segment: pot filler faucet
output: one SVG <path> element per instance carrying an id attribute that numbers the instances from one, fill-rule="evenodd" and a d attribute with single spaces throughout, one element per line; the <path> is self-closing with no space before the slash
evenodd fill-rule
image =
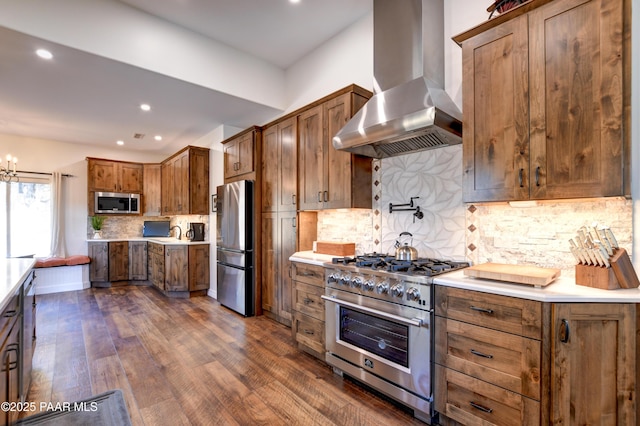
<path id="1" fill-rule="evenodd" d="M 181 238 L 181 230 L 180 226 L 176 225 L 172 227 L 171 226 L 170 231 L 174 229 L 175 228 L 179 229 L 178 230 L 178 232 L 176 237 L 179 241 Z"/>

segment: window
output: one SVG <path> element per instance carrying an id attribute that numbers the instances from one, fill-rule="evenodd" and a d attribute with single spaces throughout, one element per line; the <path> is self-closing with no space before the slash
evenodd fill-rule
<path id="1" fill-rule="evenodd" d="M 0 208 L 0 235 L 6 235 L 6 243 L 0 245 L 0 258 L 32 255 L 44 257 L 50 253 L 51 233 L 51 187 L 47 179 L 31 179 L 21 178 L 20 182 L 0 183 L 0 199 L 5 200 L 4 208 Z"/>

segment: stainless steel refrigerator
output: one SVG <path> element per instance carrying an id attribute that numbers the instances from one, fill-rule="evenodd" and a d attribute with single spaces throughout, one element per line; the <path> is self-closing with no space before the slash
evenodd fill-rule
<path id="1" fill-rule="evenodd" d="M 254 181 L 244 180 L 223 185 L 217 187 L 216 214 L 217 238 L 217 298 L 221 304 L 245 316 L 255 316 L 255 294 L 254 243 L 254 207 L 253 203 L 254 191 Z"/>

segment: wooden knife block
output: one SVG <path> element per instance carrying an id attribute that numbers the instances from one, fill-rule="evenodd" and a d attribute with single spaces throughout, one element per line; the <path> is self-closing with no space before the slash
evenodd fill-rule
<path id="1" fill-rule="evenodd" d="M 611 268 L 606 268 L 597 266 L 577 264 L 575 272 L 575 280 L 577 285 L 587 286 L 601 289 L 610 290 L 622 288 L 636 288 L 640 286 L 640 282 L 625 249 L 617 249 L 609 260 L 611 264 Z"/>

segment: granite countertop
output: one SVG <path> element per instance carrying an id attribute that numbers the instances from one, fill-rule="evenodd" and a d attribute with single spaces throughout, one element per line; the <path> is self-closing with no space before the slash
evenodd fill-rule
<path id="1" fill-rule="evenodd" d="M 0 312 L 2 312 L 8 303 L 11 297 L 27 277 L 35 264 L 36 259 L 32 258 L 10 258 L 0 260 L 0 276 L 4 277 L 0 284 Z"/>
<path id="2" fill-rule="evenodd" d="M 545 302 L 551 302 L 560 303 L 564 302 L 601 303 L 640 303 L 640 288 L 628 289 L 605 290 L 577 285 L 573 275 L 562 275 L 553 282 L 544 287 L 537 288 L 532 286 L 520 284 L 483 279 L 465 276 L 463 270 L 441 274 L 434 278 L 434 283 L 440 285 L 495 294 Z M 289 259 L 293 261 L 328 267 L 335 256 L 316 253 L 309 251 L 301 251 L 293 254 Z"/>
<path id="3" fill-rule="evenodd" d="M 87 240 L 88 243 L 95 242 L 110 242 L 133 241 L 143 241 L 156 243 L 166 245 L 188 245 L 209 244 L 209 240 L 201 241 L 192 241 L 184 239 L 179 240 L 173 237 L 135 237 L 131 238 L 91 239 Z"/>

